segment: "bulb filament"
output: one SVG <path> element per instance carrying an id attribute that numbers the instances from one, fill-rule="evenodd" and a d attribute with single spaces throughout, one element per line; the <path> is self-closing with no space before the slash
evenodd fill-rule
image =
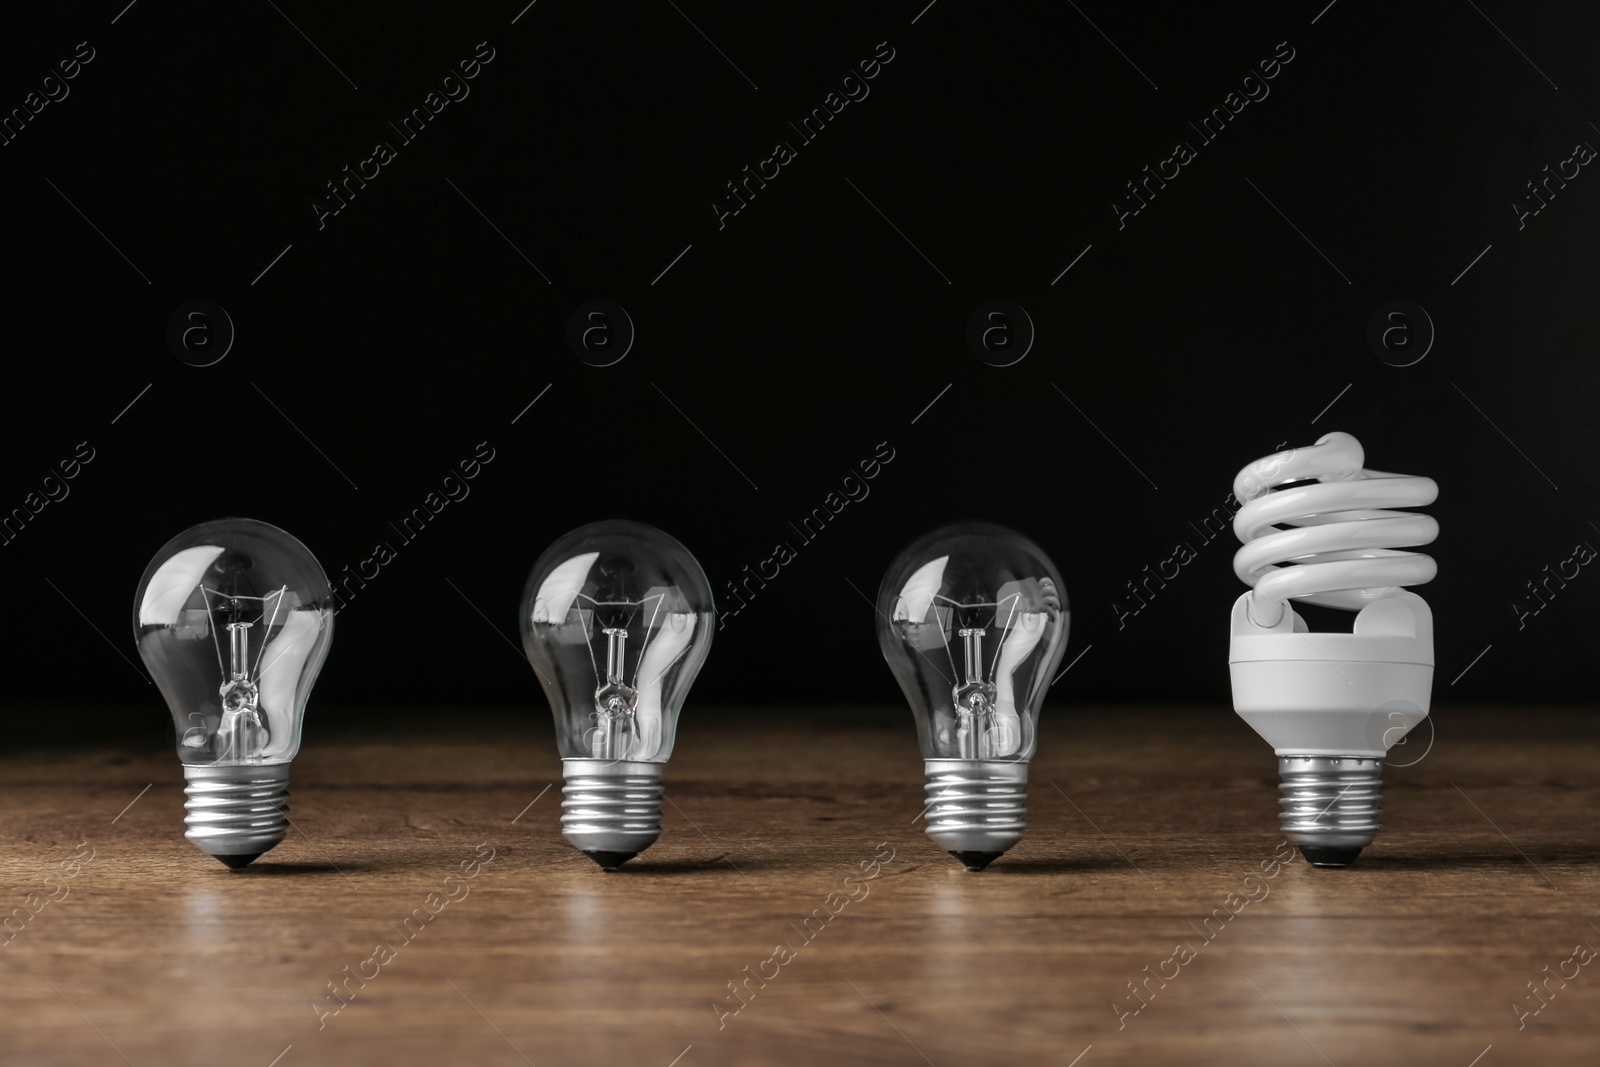
<path id="1" fill-rule="evenodd" d="M 986 680 L 983 659 L 983 627 L 969 627 L 958 630 L 964 649 L 965 682 L 953 690 L 954 703 L 957 716 L 957 742 L 961 759 L 985 759 L 994 756 L 991 731 L 994 727 L 995 686 Z"/>
<path id="2" fill-rule="evenodd" d="M 259 710 L 259 689 L 249 676 L 249 651 L 248 636 L 253 623 L 240 620 L 241 607 L 238 598 L 229 598 L 228 606 L 234 620 L 225 624 L 229 635 L 229 675 L 219 688 L 223 715 L 218 731 L 219 760 L 245 759 L 262 750 L 268 741 L 268 731 Z"/>
<path id="3" fill-rule="evenodd" d="M 633 728 L 634 709 L 637 696 L 636 690 L 624 682 L 624 666 L 627 632 L 625 628 L 607 627 L 602 631 L 607 639 L 606 662 L 606 682 L 595 690 L 595 714 L 596 728 L 593 747 L 594 758 L 613 760 L 627 758 Z"/>

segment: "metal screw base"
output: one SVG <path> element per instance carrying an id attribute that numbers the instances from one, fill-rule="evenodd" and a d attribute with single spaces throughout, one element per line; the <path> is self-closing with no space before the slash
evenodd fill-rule
<path id="1" fill-rule="evenodd" d="M 1365 757 L 1280 756 L 1280 826 L 1290 841 L 1298 846 L 1305 858 L 1315 866 L 1349 866 L 1365 846 L 1371 844 L 1381 826 L 1381 759 Z"/>
<path id="2" fill-rule="evenodd" d="M 663 796 L 660 784 L 665 764 L 589 759 L 563 759 L 564 797 L 562 804 L 562 832 L 569 842 L 596 861 L 605 871 L 613 871 L 654 843 L 659 837 Z"/>
<path id="3" fill-rule="evenodd" d="M 240 870 L 282 841 L 289 827 L 287 812 L 290 763 L 249 766 L 185 766 L 185 837 L 206 853 L 213 856 L 233 870 Z"/>
<path id="4" fill-rule="evenodd" d="M 963 759 L 925 759 L 926 833 L 972 871 L 980 871 L 1019 841 L 1026 827 L 1026 802 L 1027 764 Z"/>

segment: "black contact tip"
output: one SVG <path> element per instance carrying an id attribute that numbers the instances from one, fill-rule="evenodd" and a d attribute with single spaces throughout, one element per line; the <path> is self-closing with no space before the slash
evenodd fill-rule
<path id="1" fill-rule="evenodd" d="M 638 852 L 620 852 L 596 850 L 583 853 L 599 864 L 603 871 L 610 872 L 616 871 L 626 862 L 636 856 Z"/>
<path id="2" fill-rule="evenodd" d="M 1346 867 L 1352 864 L 1363 850 L 1360 846 L 1352 847 L 1309 846 L 1302 845 L 1299 850 L 1306 861 L 1316 867 Z"/>
<path id="3" fill-rule="evenodd" d="M 233 871 L 239 871 L 245 868 L 260 856 L 262 852 L 244 854 L 228 854 L 216 855 L 215 858 Z"/>
<path id="4" fill-rule="evenodd" d="M 982 871 L 1001 855 L 1002 852 L 963 851 L 950 850 L 950 854 L 965 866 L 968 871 L 976 872 Z"/>

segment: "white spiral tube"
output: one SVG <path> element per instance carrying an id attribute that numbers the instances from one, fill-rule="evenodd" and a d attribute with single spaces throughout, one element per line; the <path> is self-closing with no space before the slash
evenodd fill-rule
<path id="1" fill-rule="evenodd" d="M 1438 535 L 1438 522 L 1431 517 L 1392 509 L 1423 506 L 1437 499 L 1437 485 L 1432 479 L 1365 469 L 1362 445 L 1348 433 L 1331 432 L 1309 447 L 1293 449 L 1259 459 L 1240 471 L 1234 482 L 1235 498 L 1243 505 L 1234 518 L 1234 531 L 1243 545 L 1234 558 L 1235 574 L 1254 590 L 1246 606 L 1253 623 L 1268 628 L 1278 624 L 1292 599 L 1354 611 L 1403 587 L 1427 583 L 1438 571 L 1431 556 L 1405 549 L 1432 543 Z M 1289 483 L 1301 483 L 1273 492 L 1274 487 Z"/>

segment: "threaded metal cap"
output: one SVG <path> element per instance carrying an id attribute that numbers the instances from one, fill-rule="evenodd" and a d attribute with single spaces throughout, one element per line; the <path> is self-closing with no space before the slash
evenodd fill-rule
<path id="1" fill-rule="evenodd" d="M 613 871 L 659 839 L 663 795 L 661 785 L 664 763 L 586 759 L 563 759 L 562 833 L 568 841 L 595 860 L 604 870 Z"/>
<path id="2" fill-rule="evenodd" d="M 925 759 L 926 833 L 971 870 L 981 870 L 1020 840 L 1026 827 L 1026 807 L 1027 763 L 955 759 Z"/>
<path id="3" fill-rule="evenodd" d="M 185 837 L 206 853 L 238 871 L 282 841 L 289 827 L 288 808 L 289 763 L 251 766 L 185 766 Z"/>
<path id="4" fill-rule="evenodd" d="M 1298 846 L 1307 860 L 1318 866 L 1345 866 L 1352 862 L 1364 847 L 1371 844 L 1381 826 L 1381 759 L 1369 757 L 1280 756 L 1280 827 L 1290 841 Z"/>

